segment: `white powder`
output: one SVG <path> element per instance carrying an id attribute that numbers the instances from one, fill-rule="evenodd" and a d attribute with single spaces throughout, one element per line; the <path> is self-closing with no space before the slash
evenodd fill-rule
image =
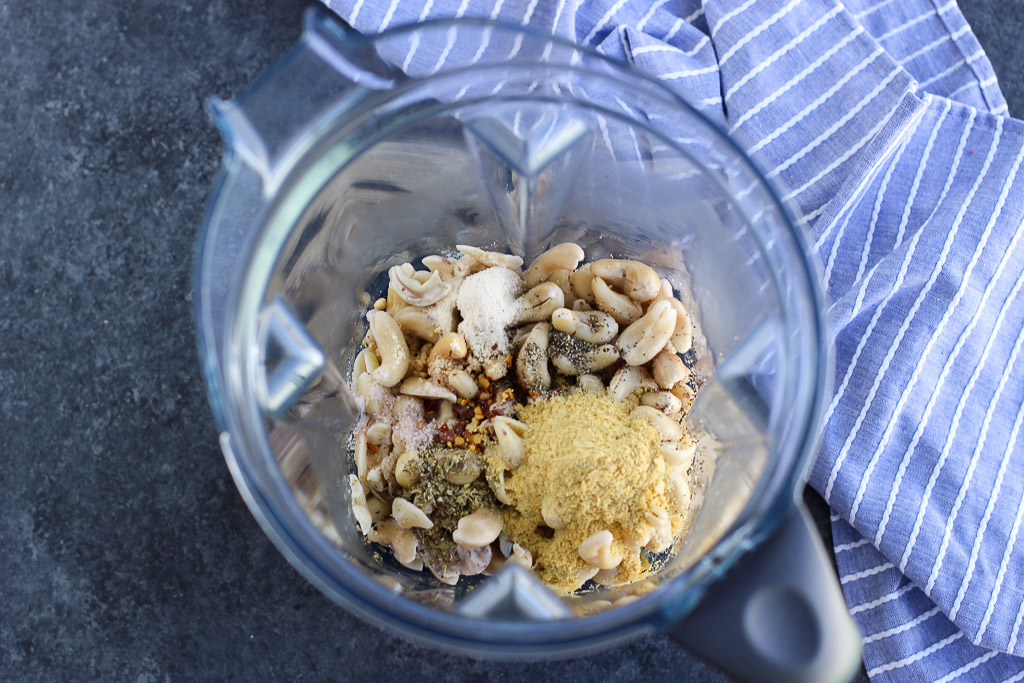
<path id="1" fill-rule="evenodd" d="M 394 413 L 394 428 L 406 450 L 419 450 L 433 441 L 438 426 L 434 421 L 426 422 L 424 418 L 423 404 L 419 401 L 407 402 L 405 408 Z"/>
<path id="2" fill-rule="evenodd" d="M 457 304 L 463 319 L 458 328 L 459 333 L 464 337 L 472 354 L 482 361 L 486 374 L 492 379 L 503 377 L 507 370 L 505 359 L 510 350 L 509 338 L 506 329 L 515 323 L 519 310 L 517 298 L 522 292 L 522 280 L 519 274 L 507 268 L 492 267 L 465 278 L 458 291 Z"/>

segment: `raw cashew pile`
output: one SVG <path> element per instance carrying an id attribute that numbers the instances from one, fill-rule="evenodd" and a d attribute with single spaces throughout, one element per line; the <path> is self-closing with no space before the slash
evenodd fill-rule
<path id="1" fill-rule="evenodd" d="M 440 581 L 454 585 L 460 576 L 494 572 L 507 561 L 531 569 L 535 559 L 529 550 L 505 536 L 503 512 L 510 503 L 504 482 L 527 458 L 527 425 L 515 418 L 521 406 L 576 391 L 603 392 L 612 399 L 634 405 L 632 416 L 649 422 L 661 436 L 661 453 L 675 510 L 648 513 L 649 535 L 630 547 L 657 552 L 669 549 L 690 501 L 688 474 L 697 448 L 680 424 L 703 378 L 693 376 L 692 321 L 669 283 L 643 262 L 604 258 L 581 265 L 585 251 L 574 243 L 562 243 L 543 253 L 523 272 L 521 258 L 460 245 L 458 257 L 427 256 L 422 271 L 407 263 L 390 268 L 388 292 L 367 313 L 368 331 L 353 367 L 352 383 L 363 413 L 352 442 L 355 471 L 349 478 L 352 511 L 359 529 L 372 542 L 390 547 L 395 560 L 411 570 L 429 569 Z M 593 569 L 583 580 L 615 569 L 622 560 L 623 540 L 604 528 L 579 543 L 577 557 Z M 544 511 L 544 524 L 555 530 L 564 527 L 555 509 Z"/>

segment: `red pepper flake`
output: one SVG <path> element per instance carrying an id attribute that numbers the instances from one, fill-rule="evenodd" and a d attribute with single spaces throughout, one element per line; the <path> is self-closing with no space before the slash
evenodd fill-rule
<path id="1" fill-rule="evenodd" d="M 372 443 L 368 443 L 367 445 L 367 449 L 372 453 L 376 453 L 377 452 L 379 448 L 377 444 Z"/>

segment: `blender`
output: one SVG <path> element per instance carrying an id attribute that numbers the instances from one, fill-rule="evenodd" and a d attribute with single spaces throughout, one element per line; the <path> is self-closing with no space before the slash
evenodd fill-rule
<path id="1" fill-rule="evenodd" d="M 825 550 L 798 498 L 817 440 L 830 366 L 823 299 L 811 252 L 775 190 L 727 134 L 664 85 L 592 51 L 523 27 L 473 20 L 426 22 L 367 38 L 340 25 L 323 11 L 311 10 L 299 43 L 235 101 L 211 100 L 210 110 L 227 143 L 224 166 L 206 213 L 196 261 L 196 310 L 200 354 L 225 458 L 241 495 L 269 537 L 302 574 L 335 602 L 390 630 L 461 653 L 508 658 L 562 656 L 591 650 L 661 630 L 739 678 L 763 681 L 843 681 L 859 666 L 859 636 L 849 617 Z M 554 594 L 529 571 L 510 562 L 493 576 L 465 578 L 453 587 L 402 566 L 362 540 L 351 513 L 347 475 L 354 470 L 348 440 L 360 414 L 347 381 L 365 329 L 366 304 L 386 289 L 388 267 L 467 244 L 532 258 L 560 242 L 576 242 L 590 258 L 619 257 L 643 261 L 667 278 L 691 313 L 710 376 L 686 418 L 686 426 L 715 444 L 697 474 L 699 500 L 691 527 L 669 559 L 639 585 L 611 586 L 563 596 Z"/>

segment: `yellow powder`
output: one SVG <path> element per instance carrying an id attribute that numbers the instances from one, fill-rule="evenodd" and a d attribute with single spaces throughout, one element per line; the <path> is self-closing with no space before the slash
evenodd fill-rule
<path id="1" fill-rule="evenodd" d="M 652 509 L 671 510 L 666 465 L 660 451 L 660 433 L 647 421 L 629 417 L 637 401 L 618 402 L 604 394 L 577 392 L 564 396 L 554 396 L 522 409 L 519 418 L 526 425 L 524 458 L 519 468 L 505 475 L 505 489 L 512 505 L 505 507 L 505 534 L 531 551 L 535 562 L 534 570 L 548 585 L 568 591 L 580 587 L 589 567 L 578 555 L 578 545 L 591 534 L 607 528 L 616 538 L 612 549 L 624 555 L 614 582 L 623 583 L 639 579 L 648 568 L 638 549 L 650 532 L 644 516 Z M 556 531 L 545 525 L 542 507 L 550 519 L 552 514 L 566 526 Z M 679 532 L 681 520 L 672 514 L 672 533 Z M 638 539 L 630 550 L 618 539 Z"/>

